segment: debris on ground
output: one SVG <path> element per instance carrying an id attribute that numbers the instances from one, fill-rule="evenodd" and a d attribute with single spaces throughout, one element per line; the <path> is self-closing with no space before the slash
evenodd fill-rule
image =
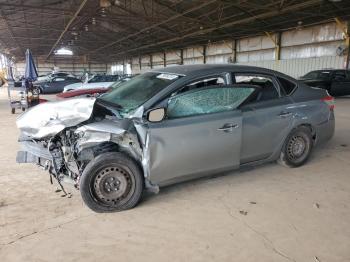
<path id="1" fill-rule="evenodd" d="M 241 210 L 238 212 L 243 215 L 247 215 L 249 213 L 247 211 Z"/>
<path id="2" fill-rule="evenodd" d="M 341 144 L 341 147 L 347 147 L 347 144 Z"/>
<path id="3" fill-rule="evenodd" d="M 315 262 L 321 262 L 321 260 L 318 260 L 320 259 L 316 256 L 313 258 L 315 258 Z"/>
<path id="4" fill-rule="evenodd" d="M 254 201 L 252 201 L 248 202 L 251 204 L 255 204 L 254 205 L 258 203 Z"/>
<path id="5" fill-rule="evenodd" d="M 320 208 L 320 205 L 318 203 L 314 203 L 314 207 L 318 209 Z"/>

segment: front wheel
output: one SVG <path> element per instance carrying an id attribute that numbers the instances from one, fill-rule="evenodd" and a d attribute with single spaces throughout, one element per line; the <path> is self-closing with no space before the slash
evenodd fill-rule
<path id="1" fill-rule="evenodd" d="M 141 198 L 144 185 L 143 174 L 140 168 L 135 161 L 122 153 L 114 152 L 110 152 L 108 153 L 104 153 L 98 156 L 87 165 L 80 179 L 80 189 L 83 200 L 89 208 L 96 212 L 112 212 L 130 209 L 137 205 Z"/>
<path id="2" fill-rule="evenodd" d="M 287 138 L 283 147 L 281 151 L 280 157 L 277 161 L 281 164 L 288 167 L 298 167 L 306 163 L 311 153 L 313 145 L 313 140 L 311 130 L 307 127 L 301 126 L 291 132 Z"/>

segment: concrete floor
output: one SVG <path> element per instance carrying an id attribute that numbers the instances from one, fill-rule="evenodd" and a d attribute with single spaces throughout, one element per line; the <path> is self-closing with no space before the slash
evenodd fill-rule
<path id="1" fill-rule="evenodd" d="M 15 163 L 18 133 L 15 127 L 15 115 L 11 115 L 4 90 L 0 92 L 0 159 L 1 163 L 0 182 L 0 261 L 180 261 L 321 261 L 350 261 L 350 98 L 338 98 L 336 105 L 336 135 L 327 145 L 315 150 L 311 159 L 305 166 L 295 169 L 289 169 L 273 163 L 248 170 L 233 172 L 229 175 L 194 181 L 162 189 L 159 195 L 148 195 L 137 208 L 125 212 L 109 214 L 95 214 L 84 205 L 78 191 L 72 191 L 72 198 L 62 198 L 60 193 L 55 193 L 56 186 L 50 185 L 48 176 L 45 172 L 32 165 L 19 165 Z"/>

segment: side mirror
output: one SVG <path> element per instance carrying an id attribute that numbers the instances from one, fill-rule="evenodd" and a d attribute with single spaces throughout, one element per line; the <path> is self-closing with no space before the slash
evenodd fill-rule
<path id="1" fill-rule="evenodd" d="M 165 108 L 157 108 L 150 110 L 147 114 L 147 120 L 150 122 L 161 122 L 165 117 Z"/>

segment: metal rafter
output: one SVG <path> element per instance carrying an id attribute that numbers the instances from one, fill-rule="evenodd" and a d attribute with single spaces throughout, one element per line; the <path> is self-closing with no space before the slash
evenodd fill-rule
<path id="1" fill-rule="evenodd" d="M 178 14 L 177 14 L 163 21 L 144 28 L 139 31 L 129 35 L 110 43 L 109 44 L 98 48 L 89 52 L 89 53 L 93 53 L 111 46 L 115 44 L 130 38 L 138 35 L 154 28 L 174 20 L 180 17 L 181 17 L 182 14 Z M 184 14 L 190 13 L 194 11 L 204 7 L 215 2 L 217 0 L 210 0 L 200 5 L 187 10 L 187 11 L 183 13 Z"/>
<path id="2" fill-rule="evenodd" d="M 76 18 L 83 8 L 87 2 L 89 0 L 83 0 L 80 5 L 79 7 L 73 16 L 67 24 L 65 28 L 62 32 L 61 34 L 55 43 L 52 47 L 46 58 L 46 61 L 50 56 L 51 54 L 54 50 L 59 42 L 60 42 L 64 35 L 67 31 Z"/>
<path id="3" fill-rule="evenodd" d="M 322 0 L 310 0 L 305 2 L 286 7 L 281 10 L 274 10 L 251 17 L 246 18 L 239 20 L 228 22 L 215 27 L 212 27 L 204 30 L 191 32 L 182 36 L 168 39 L 155 43 L 140 46 L 140 47 L 128 50 L 128 52 L 131 52 L 140 50 L 155 46 L 161 46 L 162 44 L 166 44 L 181 40 L 187 38 L 197 36 L 203 34 L 209 33 L 216 30 L 221 28 L 225 28 L 236 25 L 241 24 L 248 23 L 257 19 L 262 19 L 277 15 L 280 15 L 284 13 L 295 11 L 301 8 L 308 6 L 314 5 L 318 3 L 322 2 Z M 121 55 L 125 51 L 115 54 L 115 56 Z"/>

